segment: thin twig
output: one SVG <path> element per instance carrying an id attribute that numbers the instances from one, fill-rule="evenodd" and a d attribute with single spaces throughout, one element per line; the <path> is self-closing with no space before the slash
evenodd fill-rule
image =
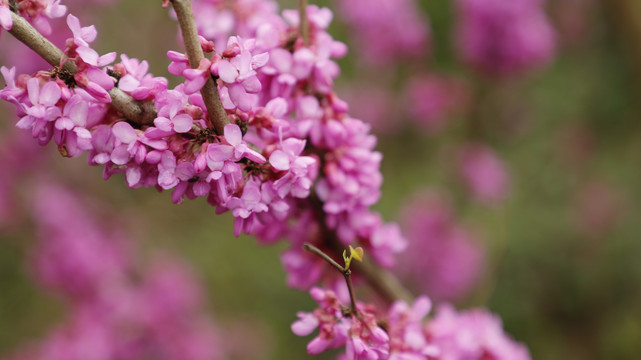
<path id="1" fill-rule="evenodd" d="M 59 66 L 64 55 L 62 51 L 50 42 L 22 17 L 12 12 L 13 27 L 9 32 L 17 39 L 33 50 L 46 61 L 53 66 Z M 156 116 L 156 112 L 151 102 L 139 102 L 135 100 L 116 86 L 108 92 L 112 100 L 111 105 L 125 116 L 129 120 L 134 123 L 140 125 L 151 125 Z M 68 61 L 63 65 L 63 69 L 73 73 L 78 72 L 74 62 Z"/>
<path id="2" fill-rule="evenodd" d="M 177 15 L 178 20 L 190 65 L 193 68 L 197 68 L 204 56 L 199 39 L 190 0 L 170 0 Z M 208 124 L 213 127 L 217 134 L 222 135 L 224 130 L 224 126 L 230 123 L 228 116 L 223 106 L 217 86 L 211 75 L 201 90 L 201 93 L 206 106 L 209 117 Z"/>
<path id="3" fill-rule="evenodd" d="M 313 253 L 324 259 L 326 261 L 331 265 L 337 269 L 342 273 L 345 274 L 346 271 L 344 267 L 339 264 L 328 255 L 313 245 L 308 243 L 305 243 L 302 248 Z"/>
<path id="4" fill-rule="evenodd" d="M 356 305 L 356 301 L 353 287 L 351 279 L 351 270 L 347 269 L 344 273 L 344 277 L 348 288 L 350 298 L 351 306 L 351 312 L 358 315 L 358 313 Z"/>
<path id="5" fill-rule="evenodd" d="M 399 280 L 391 273 L 379 267 L 366 257 L 362 263 L 354 264 L 354 269 L 365 278 L 369 285 L 383 298 L 390 303 L 399 299 L 410 303 L 414 298 L 411 292 L 403 286 Z M 314 193 L 310 197 L 311 206 L 316 216 L 320 227 L 323 240 L 334 252 L 340 254 L 343 246 L 333 230 L 328 228 L 326 224 L 326 215 L 322 207 L 323 205 L 320 199 Z"/>
<path id="6" fill-rule="evenodd" d="M 313 245 L 308 243 L 303 244 L 303 249 L 307 250 L 317 255 L 322 258 L 338 270 L 343 274 L 349 291 L 351 305 L 350 309 L 350 313 L 359 316 L 356 305 L 355 295 L 351 279 L 351 270 L 342 266 L 332 259 L 331 257 L 321 250 Z"/>
<path id="7" fill-rule="evenodd" d="M 299 20 L 299 31 L 306 46 L 309 45 L 309 27 L 306 12 L 308 1 L 306 0 L 299 0 L 298 2 L 300 22 Z"/>

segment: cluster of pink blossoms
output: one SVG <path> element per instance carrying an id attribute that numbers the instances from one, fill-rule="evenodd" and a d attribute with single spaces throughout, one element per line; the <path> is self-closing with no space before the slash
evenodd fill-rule
<path id="1" fill-rule="evenodd" d="M 26 19 L 40 32 L 45 35 L 49 35 L 53 32 L 49 20 L 61 17 L 67 12 L 67 7 L 60 4 L 60 0 L 18 0 L 14 1 L 4 0 L 0 0 L 0 28 L 7 30 L 11 30 L 13 23 L 11 16 L 12 6 L 18 14 Z"/>
<path id="2" fill-rule="evenodd" d="M 352 31 L 361 57 L 365 61 L 378 65 L 388 65 L 396 61 L 408 58 L 414 58 L 425 56 L 430 44 L 431 36 L 429 23 L 419 10 L 419 6 L 415 0 L 335 0 L 336 7 L 339 11 L 340 16 Z"/>
<path id="3" fill-rule="evenodd" d="M 398 304 L 386 315 L 369 305 L 358 305 L 358 316 L 346 316 L 342 311 L 339 278 L 322 260 L 300 249 L 304 241 L 326 250 L 357 242 L 381 267 L 392 268 L 395 255 L 407 247 L 398 225 L 384 222 L 380 215 L 369 208 L 379 200 L 382 177 L 379 170 L 382 155 L 374 150 L 376 141 L 367 124 L 348 115 L 348 105 L 335 94 L 333 84 L 340 71 L 334 59 L 344 56 L 348 48 L 326 32 L 334 14 L 327 8 L 307 7 L 308 40 L 300 37 L 300 12 L 286 9 L 280 17 L 274 2 L 256 0 L 228 1 L 202 0 L 194 3 L 202 50 L 213 55 L 202 60 L 197 68 L 191 69 L 186 54 L 169 52 L 169 72 L 186 80 L 171 90 L 166 79 L 149 75 L 147 62 L 121 55 L 117 64 L 115 53 L 100 55 L 90 45 L 98 33 L 93 26 L 82 27 L 79 20 L 70 14 L 66 20 L 72 35 L 66 42 L 62 63 L 74 63 L 77 72 L 56 69 L 29 75 L 16 75 L 15 69 L 1 68 L 7 86 L 0 93 L 0 97 L 16 105 L 20 128 L 25 129 L 43 146 L 53 139 L 62 155 L 72 157 L 87 154 L 90 165 L 104 165 L 104 178 L 123 173 L 129 186 L 171 190 L 173 202 L 203 197 L 220 212 L 230 211 L 235 219 L 234 232 L 255 235 L 263 244 L 286 238 L 292 246 L 282 257 L 290 286 L 307 289 L 322 281 L 333 290 L 311 290 L 322 309 L 315 318 L 323 331 L 308 350 L 314 354 L 330 348 L 346 346 L 346 359 L 386 359 L 439 358 L 445 351 L 434 344 L 420 323 L 429 310 L 424 297 L 410 310 Z M 126 118 L 110 105 L 113 90 L 123 91 L 139 102 L 153 105 L 155 116 L 152 123 L 141 123 Z M 222 133 L 215 133 L 200 90 L 211 77 L 215 80 L 229 122 Z M 312 317 L 294 330 L 299 334 L 310 333 L 315 326 Z M 381 328 L 378 322 L 387 316 L 389 328 Z"/>
<path id="4" fill-rule="evenodd" d="M 209 39 L 201 37 L 202 50 L 214 53 L 211 59 L 203 59 L 197 69 L 191 69 L 184 54 L 169 51 L 171 73 L 185 78 L 185 82 L 172 90 L 167 87 L 167 80 L 147 73 L 148 63 L 122 55 L 121 61 L 112 66 L 116 53 L 100 55 L 90 45 L 98 33 L 93 26 L 83 27 L 73 14 L 66 18 L 72 37 L 66 41 L 64 62 L 74 62 L 78 72 L 71 74 L 58 70 L 18 76 L 13 69 L 1 68 L 7 85 L 0 93 L 0 97 L 16 105 L 19 121 L 17 126 L 31 132 L 41 145 L 54 140 L 63 156 L 75 157 L 87 152 L 90 165 L 104 165 L 104 178 L 123 172 L 130 187 L 152 186 L 173 192 L 173 202 L 180 203 L 185 198 L 203 197 L 220 211 L 231 211 L 235 218 L 235 233 L 255 234 L 262 242 L 271 242 L 279 238 L 290 238 L 294 248 L 283 257 L 292 285 L 307 288 L 320 279 L 321 273 L 302 284 L 294 280 L 307 270 L 299 264 L 317 263 L 314 258 L 300 250 L 300 243 L 305 240 L 325 247 L 323 229 L 334 231 L 342 244 L 358 242 L 383 266 L 392 267 L 394 254 L 404 249 L 405 244 L 397 225 L 384 223 L 379 215 L 368 209 L 379 199 L 382 179 L 379 169 L 382 154 L 373 151 L 377 139 L 369 133 L 369 126 L 347 114 L 348 106 L 333 92 L 333 80 L 339 73 L 338 65 L 331 59 L 345 55 L 346 45 L 332 39 L 326 30 L 333 16 L 329 9 L 309 6 L 307 13 L 310 30 L 308 46 L 298 36 L 299 16 L 297 11 L 285 10 L 281 18 L 274 13 L 260 15 L 269 22 L 242 23 L 243 34 L 227 37 L 226 48 L 217 51 Z M 139 125 L 128 121 L 110 106 L 110 91 L 116 86 L 136 100 L 151 102 L 158 112 L 152 124 Z M 216 134 L 208 123 L 208 113 L 199 91 L 210 76 L 215 77 L 230 124 L 226 125 L 223 134 Z M 316 230 L 303 239 L 296 234 L 310 229 L 308 218 Z M 276 11 L 268 6 L 254 9 Z"/>
<path id="5" fill-rule="evenodd" d="M 459 17 L 457 38 L 459 51 L 462 59 L 473 66 L 490 74 L 507 75 L 531 69 L 546 63 L 553 57 L 555 48 L 555 32 L 544 11 L 544 0 L 515 0 L 511 1 L 495 0 L 457 0 Z"/>
<path id="6" fill-rule="evenodd" d="M 396 271 L 406 282 L 422 292 L 428 294 L 435 301 L 460 299 L 469 292 L 478 282 L 483 272 L 484 254 L 480 242 L 475 238 L 475 234 L 457 221 L 450 202 L 445 198 L 432 193 L 427 193 L 414 196 L 413 200 L 404 206 L 400 216 L 403 220 L 402 225 L 409 242 L 408 250 L 401 255 Z"/>
<path id="7" fill-rule="evenodd" d="M 203 315 L 201 289 L 186 266 L 167 255 L 158 256 L 146 267 L 134 267 L 133 244 L 122 233 L 105 231 L 104 224 L 99 224 L 80 200 L 69 191 L 59 186 L 52 186 L 50 182 L 38 184 L 33 197 L 35 222 L 39 240 L 32 251 L 32 262 L 35 276 L 40 283 L 61 297 L 69 307 L 69 316 L 43 339 L 18 351 L 9 358 L 19 360 L 35 359 L 68 360 L 107 359 L 140 359 L 145 358 L 194 360 L 223 358 L 218 332 Z"/>
<path id="8" fill-rule="evenodd" d="M 339 358 L 346 360 L 439 360 L 484 359 L 526 360 L 530 359 L 527 349 L 504 334 L 500 320 L 486 311 L 479 309 L 459 313 L 447 304 L 440 305 L 434 318 L 425 320 L 432 308 L 431 301 L 425 296 L 418 297 L 411 306 L 400 300 L 393 303 L 387 312 L 380 313 L 376 306 L 358 303 L 356 313 L 347 313 L 347 309 L 332 291 L 313 288 L 310 292 L 311 296 L 320 306 L 311 313 L 298 312 L 299 320 L 292 324 L 292 331 L 299 336 L 306 336 L 312 333 L 318 328 L 318 334 L 307 346 L 309 354 L 317 354 L 329 349 L 345 347 L 347 353 Z"/>

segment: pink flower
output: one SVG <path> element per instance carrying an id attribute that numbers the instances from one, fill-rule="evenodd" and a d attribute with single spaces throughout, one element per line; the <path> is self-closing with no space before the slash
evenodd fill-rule
<path id="1" fill-rule="evenodd" d="M 83 61 L 89 65 L 97 67 L 102 67 L 112 63 L 116 59 L 117 55 L 115 52 L 112 52 L 101 56 L 94 50 L 86 46 L 79 46 L 76 50 L 77 53 Z"/>
<path id="2" fill-rule="evenodd" d="M 465 83 L 460 79 L 452 77 L 436 75 L 416 76 L 410 81 L 405 91 L 405 98 L 408 99 L 408 111 L 409 119 L 416 125 L 431 135 L 439 133 L 454 114 L 458 113 L 466 107 L 468 98 L 467 88 Z"/>
<path id="3" fill-rule="evenodd" d="M 227 124 L 224 128 L 224 139 L 226 143 L 216 144 L 210 144 L 208 148 L 208 153 L 210 158 L 215 161 L 221 161 L 231 159 L 234 161 L 240 161 L 243 157 L 258 163 L 263 163 L 267 161 L 261 154 L 250 148 L 242 142 L 242 133 L 239 127 L 234 124 Z"/>
<path id="4" fill-rule="evenodd" d="M 446 200 L 433 194 L 428 193 L 415 196 L 414 200 L 405 205 L 400 215 L 403 220 L 403 229 L 408 239 L 408 249 L 399 256 L 397 272 L 408 282 L 418 287 L 420 291 L 429 294 L 434 300 L 451 300 L 458 299 L 469 292 L 477 283 L 483 270 L 484 254 L 481 246 L 469 230 L 457 223 L 450 205 Z"/>
<path id="5" fill-rule="evenodd" d="M 221 80 L 228 84 L 229 90 L 229 95 L 232 102 L 242 110 L 247 111 L 251 110 L 252 104 L 245 102 L 246 94 L 253 94 L 258 93 L 261 89 L 261 84 L 257 77 L 255 70 L 265 65 L 269 58 L 268 53 L 252 54 L 255 43 L 254 39 L 244 40 L 238 37 L 233 36 L 228 39 L 228 46 L 223 55 L 223 59 L 213 66 L 214 74 L 219 76 Z"/>
<path id="6" fill-rule="evenodd" d="M 342 304 L 331 290 L 325 290 L 318 288 L 312 288 L 309 293 L 320 306 L 312 313 L 299 312 L 297 315 L 300 319 L 291 326 L 293 332 L 300 336 L 305 336 L 311 333 L 317 327 L 311 327 L 316 324 L 319 329 L 319 334 L 309 342 L 307 349 L 308 353 L 312 355 L 321 353 L 328 349 L 340 347 L 346 345 L 349 326 L 349 321 L 343 321 L 342 310 Z M 316 317 L 316 322 L 310 317 Z"/>
<path id="7" fill-rule="evenodd" d="M 28 98 L 32 106 L 22 105 L 26 115 L 22 117 L 16 126 L 23 129 L 32 129 L 35 131 L 48 122 L 56 120 L 60 115 L 60 109 L 54 105 L 61 99 L 61 91 L 59 85 L 55 82 L 48 82 L 40 89 L 39 78 L 32 78 L 27 82 Z"/>
<path id="8" fill-rule="evenodd" d="M 169 64 L 168 71 L 172 74 L 178 76 L 183 76 L 183 72 L 191 67 L 189 65 L 189 60 L 185 54 L 174 51 L 167 51 L 167 55 L 171 61 L 170 66 Z"/>
<path id="9" fill-rule="evenodd" d="M 404 58 L 415 58 L 428 52 L 430 43 L 430 30 L 428 20 L 422 16 L 416 0 L 355 0 L 343 1 L 337 0 L 338 13 L 351 29 L 362 59 L 368 62 L 380 65 L 389 64 Z"/>
<path id="10" fill-rule="evenodd" d="M 281 198 L 285 197 L 289 192 L 293 197 L 304 198 L 308 196 L 310 191 L 311 186 L 317 174 L 317 161 L 313 157 L 307 156 L 300 156 L 305 146 L 306 141 L 292 138 L 281 141 L 281 149 L 277 149 L 269 156 L 269 162 L 274 169 L 286 173 L 274 182 L 274 187 L 278 194 Z"/>
<path id="11" fill-rule="evenodd" d="M 475 309 L 459 313 L 449 304 L 444 304 L 438 307 L 436 315 L 426 326 L 427 335 L 440 349 L 443 358 L 454 359 L 470 359 L 489 358 L 499 360 L 530 360 L 529 352 L 525 346 L 512 340 L 503 330 L 500 318 L 482 309 Z"/>
<path id="12" fill-rule="evenodd" d="M 83 46 L 87 47 L 89 43 L 93 42 L 97 36 L 97 31 L 94 25 L 86 27 L 81 27 L 79 19 L 70 13 L 67 17 L 67 24 L 69 28 L 73 34 L 73 42 L 78 46 Z"/>
<path id="13" fill-rule="evenodd" d="M 212 64 L 209 59 L 204 58 L 200 62 L 199 67 L 195 69 L 190 68 L 183 70 L 182 74 L 187 80 L 185 84 L 184 90 L 186 94 L 191 94 L 200 91 L 207 81 L 211 76 L 210 68 Z"/>
<path id="14" fill-rule="evenodd" d="M 56 129 L 61 130 L 70 130 L 76 127 L 81 128 L 86 128 L 89 107 L 86 101 L 79 95 L 74 95 L 66 103 L 61 117 L 56 120 L 55 125 Z"/>
<path id="15" fill-rule="evenodd" d="M 193 119 L 189 115 L 185 114 L 176 114 L 173 110 L 171 116 L 169 119 L 165 117 L 157 117 L 154 121 L 154 125 L 159 129 L 163 131 L 169 132 L 184 133 L 188 132 L 192 129 Z"/>
<path id="16" fill-rule="evenodd" d="M 16 86 L 16 67 L 8 68 L 3 66 L 0 67 L 0 71 L 5 81 L 6 87 L 0 91 L 0 98 L 10 102 L 17 105 L 21 101 L 17 100 L 25 93 L 25 89 L 20 87 Z"/>
<path id="17" fill-rule="evenodd" d="M 110 127 L 106 125 L 100 125 L 92 131 L 92 143 L 93 147 L 90 153 L 89 157 L 93 163 L 100 164 L 105 164 L 111 160 L 111 154 L 114 148 L 114 138 Z"/>
<path id="18" fill-rule="evenodd" d="M 147 152 L 146 148 L 139 139 L 139 134 L 131 125 L 126 122 L 119 122 L 113 125 L 112 130 L 114 137 L 118 140 L 119 144 L 115 146 L 114 150 L 111 154 L 111 161 L 117 165 L 126 165 L 133 157 L 136 163 L 141 164 L 145 159 Z"/>
<path id="19" fill-rule="evenodd" d="M 509 187 L 509 176 L 504 163 L 490 148 L 479 144 L 472 144 L 465 147 L 461 150 L 460 161 L 460 173 L 466 185 L 475 198 L 484 203 L 491 204 L 501 203 L 508 195 Z"/>
<path id="20" fill-rule="evenodd" d="M 0 27 L 1 27 L 7 31 L 12 29 L 13 21 L 12 23 L 11 11 L 9 7 L 9 4 L 7 0 L 4 0 L 0 1 Z"/>
<path id="21" fill-rule="evenodd" d="M 235 217 L 239 217 L 244 219 L 248 218 L 250 214 L 254 213 L 267 211 L 267 206 L 262 201 L 262 199 L 259 182 L 255 180 L 249 180 L 245 185 L 241 197 L 232 197 L 227 204 L 228 208 L 232 209 L 232 213 Z"/>
<path id="22" fill-rule="evenodd" d="M 509 75 L 529 70 L 543 65 L 549 62 L 554 56 L 556 33 L 544 11 L 543 0 L 457 0 L 459 15 L 457 35 L 457 44 L 461 58 L 476 68 L 493 75 Z"/>
<path id="23" fill-rule="evenodd" d="M 377 263 L 386 268 L 390 268 L 395 264 L 394 256 L 399 253 L 403 252 L 408 247 L 408 242 L 402 234 L 399 225 L 395 223 L 390 223 L 388 224 L 380 224 L 372 233 L 369 242 L 372 248 L 371 255 L 376 259 Z"/>
<path id="24" fill-rule="evenodd" d="M 388 324 L 387 330 L 390 337 L 390 360 L 416 360 L 434 357 L 438 358 L 440 354 L 440 349 L 429 339 L 424 331 L 424 320 L 431 310 L 432 306 L 431 300 L 427 296 L 423 295 L 415 299 L 411 307 L 403 301 L 398 300 L 393 303 L 390 308 L 387 316 Z"/>

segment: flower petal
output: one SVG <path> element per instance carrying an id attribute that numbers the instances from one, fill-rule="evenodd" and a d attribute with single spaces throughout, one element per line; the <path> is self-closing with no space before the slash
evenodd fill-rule
<path id="1" fill-rule="evenodd" d="M 113 135 L 124 144 L 129 144 L 133 142 L 137 139 L 137 135 L 133 127 L 129 123 L 121 121 L 113 125 L 112 130 Z"/>
<path id="2" fill-rule="evenodd" d="M 269 158 L 269 162 L 272 166 L 273 167 L 278 170 L 283 171 L 289 170 L 290 166 L 290 160 L 286 153 L 281 150 L 277 150 L 273 152 L 272 153 Z"/>
<path id="3" fill-rule="evenodd" d="M 237 146 L 241 144 L 242 140 L 242 133 L 238 125 L 234 124 L 227 124 L 224 128 L 224 136 L 228 143 L 233 146 Z"/>
<path id="4" fill-rule="evenodd" d="M 49 82 L 45 84 L 41 90 L 39 98 L 39 103 L 46 106 L 52 106 L 57 103 L 61 96 L 61 90 L 57 83 L 53 82 Z"/>
<path id="5" fill-rule="evenodd" d="M 219 77 L 225 82 L 230 83 L 234 83 L 239 74 L 238 69 L 228 61 L 222 59 L 218 65 L 218 69 Z"/>
<path id="6" fill-rule="evenodd" d="M 174 130 L 178 133 L 185 133 L 192 129 L 193 120 L 189 115 L 185 114 L 181 114 L 179 115 L 178 115 L 172 119 Z"/>

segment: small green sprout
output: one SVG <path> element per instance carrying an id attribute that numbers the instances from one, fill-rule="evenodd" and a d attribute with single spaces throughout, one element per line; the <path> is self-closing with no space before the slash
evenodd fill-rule
<path id="1" fill-rule="evenodd" d="M 364 252 L 362 248 L 360 247 L 355 248 L 355 250 L 350 244 L 349 248 L 350 252 L 349 258 L 346 254 L 347 250 L 344 250 L 343 254 L 343 258 L 345 263 L 345 270 L 348 270 L 350 266 L 352 259 L 355 259 L 362 262 Z"/>

